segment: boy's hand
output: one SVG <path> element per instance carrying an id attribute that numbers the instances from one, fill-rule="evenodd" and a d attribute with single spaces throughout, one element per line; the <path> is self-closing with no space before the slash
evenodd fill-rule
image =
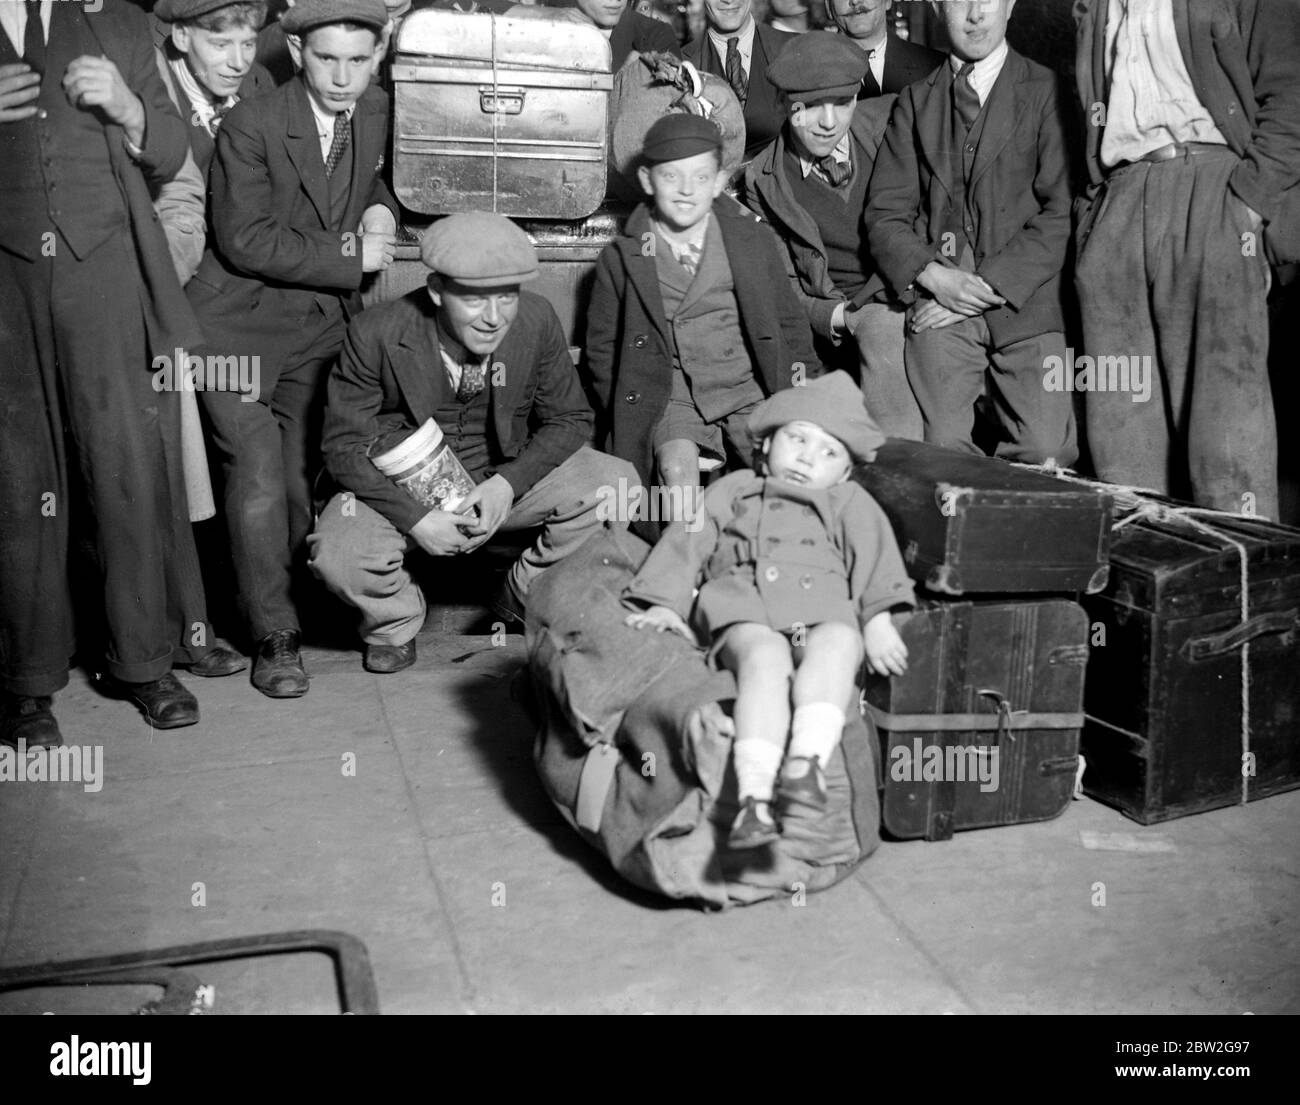
<path id="1" fill-rule="evenodd" d="M 433 556 L 450 556 L 465 552 L 470 544 L 462 529 L 466 521 L 462 516 L 445 511 L 431 510 L 411 529 L 410 536 L 423 551 Z"/>
<path id="2" fill-rule="evenodd" d="M 38 110 L 36 103 L 40 93 L 40 76 L 24 62 L 0 66 L 0 123 L 14 122 L 34 116 Z"/>
<path id="3" fill-rule="evenodd" d="M 864 628 L 864 640 L 868 665 L 872 671 L 881 676 L 902 675 L 906 672 L 908 651 L 892 621 L 888 611 L 876 615 L 867 622 Z"/>
<path id="4" fill-rule="evenodd" d="M 374 272 L 387 269 L 392 263 L 395 255 L 396 237 L 394 233 L 369 231 L 361 234 L 363 272 Z"/>
<path id="5" fill-rule="evenodd" d="M 62 80 L 62 86 L 69 101 L 80 110 L 99 108 L 110 121 L 123 127 L 129 140 L 138 147 L 144 140 L 145 110 L 141 100 L 126 84 L 114 62 L 105 57 L 84 55 L 75 59 L 68 65 Z"/>
<path id="6" fill-rule="evenodd" d="M 687 624 L 677 612 L 670 608 L 662 606 L 653 606 L 644 611 L 628 614 L 624 623 L 636 629 L 654 628 L 657 632 L 671 631 L 683 637 L 693 645 L 697 643 L 694 635 Z"/>
<path id="7" fill-rule="evenodd" d="M 1007 301 L 975 273 L 930 262 L 916 279 L 916 283 L 926 290 L 942 305 L 950 310 L 969 317 L 974 317 L 991 308 L 1001 306 Z"/>
<path id="8" fill-rule="evenodd" d="M 495 475 L 476 486 L 457 508 L 457 515 L 470 515 L 469 519 L 462 518 L 462 530 L 470 539 L 464 551 L 471 551 L 488 540 L 506 520 L 514 501 L 513 488 L 503 476 Z"/>

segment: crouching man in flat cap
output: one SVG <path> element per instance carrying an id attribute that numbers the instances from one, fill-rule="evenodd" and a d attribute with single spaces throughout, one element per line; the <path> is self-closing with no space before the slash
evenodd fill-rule
<path id="1" fill-rule="evenodd" d="M 783 255 L 795 289 L 807 313 L 821 361 L 858 378 L 870 414 L 887 435 L 919 440 L 923 434 L 921 413 L 906 376 L 904 360 L 904 308 L 889 292 L 869 252 L 863 220 L 868 184 L 895 97 L 891 94 L 860 98 L 868 66 L 868 54 L 845 35 L 816 30 L 799 36 L 768 69 L 768 77 L 781 91 L 789 115 L 778 138 L 759 153 L 746 169 L 744 192 L 746 204 L 771 223 L 784 243 Z"/>
<path id="2" fill-rule="evenodd" d="M 600 528 L 611 489 L 639 484 L 633 466 L 587 447 L 594 425 L 559 321 L 548 301 L 519 287 L 539 275 L 535 251 L 524 232 L 499 214 L 463 213 L 439 220 L 425 233 L 420 255 L 431 271 L 426 287 L 364 312 L 350 324 L 339 363 L 330 375 L 323 444 L 326 468 L 340 489 L 323 509 L 311 539 L 311 567 L 330 589 L 359 610 L 365 669 L 381 673 L 399 672 L 416 661 L 416 637 L 425 619 L 425 599 L 403 563 L 408 552 L 450 557 L 475 550 L 497 532 L 542 527 L 540 538 L 513 566 L 493 608 L 507 620 L 520 620 L 532 581 Z M 452 512 L 429 510 L 380 473 L 372 460 L 433 418 L 477 486 Z"/>

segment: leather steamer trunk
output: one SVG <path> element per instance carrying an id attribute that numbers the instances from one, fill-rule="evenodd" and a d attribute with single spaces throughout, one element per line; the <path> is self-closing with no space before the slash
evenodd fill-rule
<path id="1" fill-rule="evenodd" d="M 606 122 L 611 83 L 609 43 L 594 25 L 425 9 L 408 15 L 399 28 L 392 71 L 394 104 L 394 194 L 415 213 L 438 214 L 483 210 L 510 216 L 574 220 L 591 215 L 604 199 L 607 163 Z"/>
<path id="2" fill-rule="evenodd" d="M 897 620 L 909 653 L 909 668 L 903 677 L 868 677 L 863 694 L 864 710 L 881 739 L 883 780 L 882 820 L 887 831 L 899 838 L 949 839 L 954 831 L 1050 819 L 1062 814 L 1074 794 L 1083 714 L 1084 673 L 1088 655 L 1088 620 L 1082 607 L 1067 599 L 1014 601 L 923 601 L 918 610 Z"/>
<path id="3" fill-rule="evenodd" d="M 1300 786 L 1300 531 L 1245 517 L 1165 508 L 1148 502 L 1138 515 L 1118 525 L 1112 546 L 1112 576 L 1105 592 L 1084 600 L 1093 625 L 1085 707 L 1087 714 L 1082 746 L 1087 765 L 1084 791 L 1144 824 L 1252 800 Z"/>
<path id="4" fill-rule="evenodd" d="M 890 519 L 910 576 L 931 592 L 949 595 L 976 593 L 1093 593 L 1106 587 L 1111 515 L 1111 497 L 1091 487 L 1067 483 L 995 458 L 894 438 L 879 450 L 875 462 L 858 467 L 853 477 L 878 501 Z"/>

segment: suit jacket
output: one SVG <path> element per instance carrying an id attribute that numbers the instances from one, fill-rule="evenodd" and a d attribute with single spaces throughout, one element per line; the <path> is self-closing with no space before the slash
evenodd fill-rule
<path id="1" fill-rule="evenodd" d="M 405 534 L 429 511 L 377 471 L 370 458 L 371 447 L 402 429 L 413 432 L 433 416 L 438 397 L 430 373 L 444 372 L 435 325 L 435 308 L 423 286 L 397 300 L 367 309 L 351 321 L 339 360 L 329 376 L 322 445 L 326 469 L 341 489 L 351 491 Z M 489 381 L 497 378 L 497 363 L 505 367 L 489 390 L 488 444 L 499 461 L 493 471 L 510 482 L 516 499 L 590 441 L 593 418 L 576 373 L 563 329 L 549 302 L 533 292 L 520 291 L 517 315 L 493 357 Z"/>
<path id="2" fill-rule="evenodd" d="M 106 123 L 104 127 L 112 170 L 125 201 L 143 284 L 142 303 L 151 353 L 172 355 L 177 347 L 195 347 L 203 338 L 197 319 L 181 287 L 161 221 L 154 206 L 154 190 L 171 181 L 183 167 L 188 152 L 185 125 L 169 97 L 155 66 L 147 19 L 140 10 L 120 0 L 103 0 L 102 7 L 84 14 L 79 4 L 75 11 L 99 43 L 103 56 L 114 62 L 127 85 L 139 96 L 145 111 L 145 145 L 138 163 L 127 154 L 124 144 L 125 132 L 121 126 Z"/>
<path id="3" fill-rule="evenodd" d="M 832 281 L 828 269 L 827 255 L 821 231 L 809 212 L 799 204 L 783 168 L 789 133 L 785 130 L 747 166 L 744 177 L 744 197 L 746 205 L 769 221 L 784 243 L 783 257 L 793 286 L 808 315 L 813 332 L 837 345 L 842 340 L 830 330 L 833 311 L 845 298 Z M 893 105 L 893 95 L 858 100 L 850 128 L 854 171 L 871 174 Z M 885 289 L 884 280 L 873 272 L 858 299 L 863 304 Z M 861 226 L 862 212 L 847 212 Z"/>
<path id="4" fill-rule="evenodd" d="M 881 95 L 897 94 L 906 86 L 929 75 L 945 60 L 946 55 L 942 52 L 901 38 L 891 33 L 886 47 Z"/>
<path id="5" fill-rule="evenodd" d="M 1175 28 L 1182 57 L 1201 102 L 1231 148 L 1242 160 L 1229 179 L 1230 189 L 1265 218 L 1265 249 L 1276 264 L 1300 260 L 1300 77 L 1300 8 L 1291 0 L 1172 0 Z M 1091 183 L 1088 199 L 1094 198 L 1105 175 L 1099 157 L 1105 114 L 1096 108 L 1108 101 L 1103 62 L 1108 0 L 1075 0 L 1074 11 L 1078 32 L 1076 79 L 1085 117 L 1087 164 Z"/>
<path id="6" fill-rule="evenodd" d="M 767 67 L 787 44 L 798 36 L 792 33 L 781 31 L 756 21 L 744 115 L 746 130 L 745 160 L 750 160 L 779 134 L 786 115 L 781 93 L 767 77 Z M 706 32 L 682 48 L 682 57 L 696 65 L 701 70 L 726 78 L 724 65 Z"/>
<path id="7" fill-rule="evenodd" d="M 622 233 L 606 246 L 597 262 L 595 281 L 588 311 L 585 367 L 597 409 L 597 439 L 606 450 L 634 464 L 646 487 L 656 483 L 651 434 L 667 408 L 673 377 L 672 340 L 660 289 L 655 257 L 644 250 L 645 236 L 653 233 L 648 210 L 643 204 L 631 214 Z M 785 275 L 778 243 L 770 228 L 731 199 L 722 196 L 712 205 L 733 275 L 743 337 L 757 378 L 766 395 L 793 384 L 799 364 L 808 378 L 821 373 L 806 317 Z"/>
<path id="8" fill-rule="evenodd" d="M 633 51 L 643 54 L 656 51 L 668 52 L 678 57 L 682 56 L 682 50 L 671 27 L 663 22 L 635 12 L 630 1 L 609 37 L 612 59 L 611 71 L 617 73 Z"/>
<path id="9" fill-rule="evenodd" d="M 388 98 L 372 85 L 358 98 L 353 117 L 353 163 L 350 198 L 340 230 L 330 229 L 328 184 L 316 127 L 304 81 L 300 77 L 234 107 L 218 128 L 217 153 L 210 170 L 212 236 L 199 271 L 186 289 L 203 322 L 208 342 L 232 351 L 244 347 L 255 307 L 260 318 L 285 331 L 294 327 L 316 307 L 325 310 L 359 311 L 363 252 L 355 234 L 364 209 L 379 202 L 398 214 L 397 204 L 380 178 L 388 132 Z"/>
<path id="10" fill-rule="evenodd" d="M 1008 302 L 984 314 L 994 341 L 1002 344 L 1064 328 L 1060 281 L 1070 239 L 1071 180 L 1064 126 L 1066 108 L 1056 74 L 1011 50 L 985 104 L 986 117 L 968 188 L 975 213 L 975 268 Z M 892 290 L 906 302 L 914 300 L 913 280 L 930 261 L 952 264 L 941 252 L 954 192 L 950 130 L 953 72 L 946 63 L 928 77 L 908 87 L 899 95 L 875 166 L 865 214 L 871 252 Z"/>

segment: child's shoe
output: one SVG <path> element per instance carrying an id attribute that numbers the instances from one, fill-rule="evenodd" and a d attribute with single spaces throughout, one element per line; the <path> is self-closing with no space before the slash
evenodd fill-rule
<path id="1" fill-rule="evenodd" d="M 731 848 L 737 850 L 757 848 L 779 840 L 780 832 L 772 816 L 769 802 L 749 797 L 744 802 L 731 828 L 728 843 Z"/>
<path id="2" fill-rule="evenodd" d="M 798 802 L 818 810 L 824 810 L 829 803 L 824 774 L 817 755 L 810 758 L 795 757 L 788 760 L 780 775 L 778 786 L 780 796 L 784 802 Z M 789 775 L 789 768 L 795 765 L 807 765 L 804 773 L 796 777 Z"/>

